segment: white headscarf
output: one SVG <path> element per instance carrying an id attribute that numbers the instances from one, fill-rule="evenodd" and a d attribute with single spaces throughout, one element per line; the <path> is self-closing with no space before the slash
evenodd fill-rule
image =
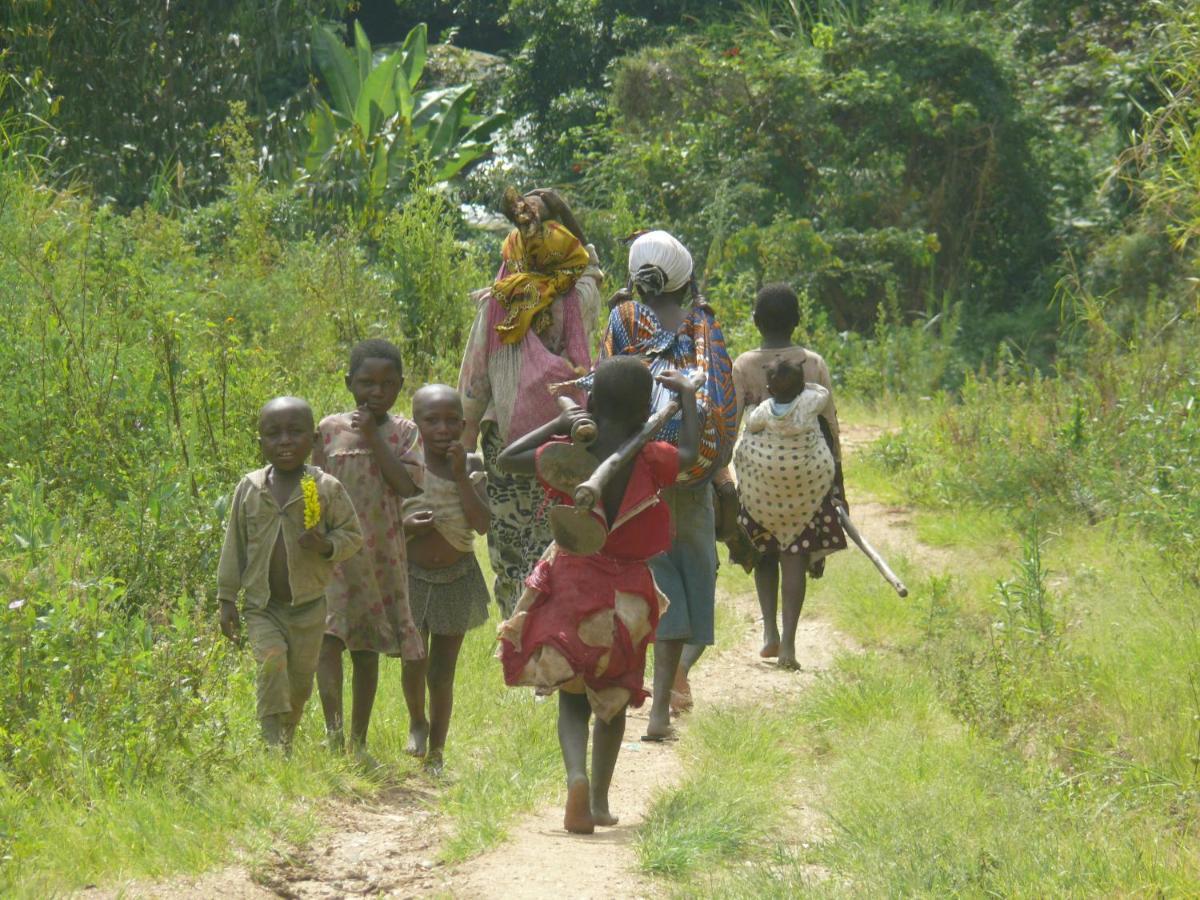
<path id="1" fill-rule="evenodd" d="M 635 239 L 629 248 L 628 270 L 633 283 L 647 294 L 654 295 L 676 291 L 689 283 L 693 269 L 692 255 L 683 244 L 665 230 L 649 231 Z"/>

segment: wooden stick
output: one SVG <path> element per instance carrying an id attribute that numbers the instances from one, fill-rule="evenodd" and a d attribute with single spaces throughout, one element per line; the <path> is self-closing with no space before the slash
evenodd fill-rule
<path id="1" fill-rule="evenodd" d="M 590 416 L 586 418 L 576 421 L 571 430 L 570 437 L 573 443 L 585 447 L 593 443 L 597 435 L 597 427 L 594 420 Z M 565 396 L 559 396 L 555 399 L 560 409 L 564 411 L 580 408 L 578 404 L 570 398 Z"/>
<path id="2" fill-rule="evenodd" d="M 612 454 L 600 463 L 590 478 L 577 488 L 574 496 L 576 508 L 592 511 L 599 502 L 604 486 L 614 473 L 633 459 L 642 448 L 654 438 L 661 429 L 681 409 L 678 399 L 674 398 L 661 409 L 650 417 L 640 431 L 625 442 Z M 702 375 L 698 371 L 688 377 L 698 389 L 703 383 Z"/>
<path id="3" fill-rule="evenodd" d="M 904 598 L 908 596 L 908 590 L 904 583 L 899 579 L 880 555 L 862 535 L 851 521 L 847 512 L 841 504 L 836 504 L 837 513 L 841 524 L 844 530 L 874 565 L 884 578 L 896 591 L 900 597 Z"/>

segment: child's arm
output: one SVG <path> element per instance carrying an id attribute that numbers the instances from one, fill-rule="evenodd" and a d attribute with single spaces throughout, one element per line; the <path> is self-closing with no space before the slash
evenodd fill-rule
<path id="1" fill-rule="evenodd" d="M 539 447 L 555 437 L 569 435 L 575 420 L 587 417 L 587 411 L 579 407 L 574 406 L 564 411 L 555 419 L 516 440 L 501 452 L 498 458 L 498 464 L 501 470 L 508 473 L 530 475 L 536 474 L 536 452 Z"/>
<path id="2" fill-rule="evenodd" d="M 683 373 L 676 371 L 669 371 L 657 376 L 656 381 L 678 394 L 682 419 L 678 441 L 679 465 L 681 471 L 685 471 L 694 466 L 699 457 L 700 430 L 696 399 L 696 387 Z"/>
<path id="3" fill-rule="evenodd" d="M 243 510 L 244 489 L 243 484 L 239 484 L 231 500 L 224 540 L 219 559 L 217 586 L 217 597 L 220 605 L 219 622 L 222 633 L 230 640 L 235 642 L 239 639 L 240 621 L 237 603 L 241 588 L 242 575 L 246 565 L 246 543 Z"/>
<path id="4" fill-rule="evenodd" d="M 326 461 L 324 447 L 324 438 L 318 426 L 314 439 L 311 456 L 311 464 L 316 467 L 326 471 Z"/>
<path id="5" fill-rule="evenodd" d="M 351 417 L 352 426 L 358 430 L 370 448 L 381 475 L 386 483 L 403 498 L 415 495 L 419 489 L 404 464 L 396 455 L 378 428 L 374 416 L 366 406 L 357 408 Z"/>
<path id="6" fill-rule="evenodd" d="M 486 534 L 490 523 L 490 512 L 485 495 L 472 483 L 469 472 L 467 451 L 460 442 L 452 442 L 446 451 L 467 523 L 477 534 Z"/>
<path id="7" fill-rule="evenodd" d="M 461 441 L 469 451 L 474 451 L 478 443 L 482 421 L 492 397 L 487 350 L 488 344 L 489 300 L 481 303 L 469 336 L 460 371 L 458 389 L 463 401 L 465 423 Z"/>

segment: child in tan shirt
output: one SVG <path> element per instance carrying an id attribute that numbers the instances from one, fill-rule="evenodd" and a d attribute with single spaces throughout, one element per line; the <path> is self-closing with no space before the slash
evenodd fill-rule
<path id="1" fill-rule="evenodd" d="M 218 572 L 221 629 L 227 638 L 237 641 L 241 625 L 237 603 L 241 594 L 247 635 L 257 663 L 257 711 L 266 743 L 288 748 L 311 691 L 325 626 L 325 591 L 335 564 L 357 553 L 363 542 L 354 506 L 339 481 L 306 463 L 314 437 L 314 417 L 308 402 L 294 397 L 279 397 L 263 406 L 259 420 L 259 443 L 268 465 L 243 477 L 232 497 Z"/>

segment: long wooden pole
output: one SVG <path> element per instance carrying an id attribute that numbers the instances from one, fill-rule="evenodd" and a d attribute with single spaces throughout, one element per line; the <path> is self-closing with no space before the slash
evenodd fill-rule
<path id="1" fill-rule="evenodd" d="M 837 513 L 843 529 L 874 565 L 888 583 L 895 589 L 899 596 L 903 598 L 908 596 L 908 589 L 869 542 L 864 538 L 850 519 L 848 513 L 841 504 L 837 504 Z"/>

